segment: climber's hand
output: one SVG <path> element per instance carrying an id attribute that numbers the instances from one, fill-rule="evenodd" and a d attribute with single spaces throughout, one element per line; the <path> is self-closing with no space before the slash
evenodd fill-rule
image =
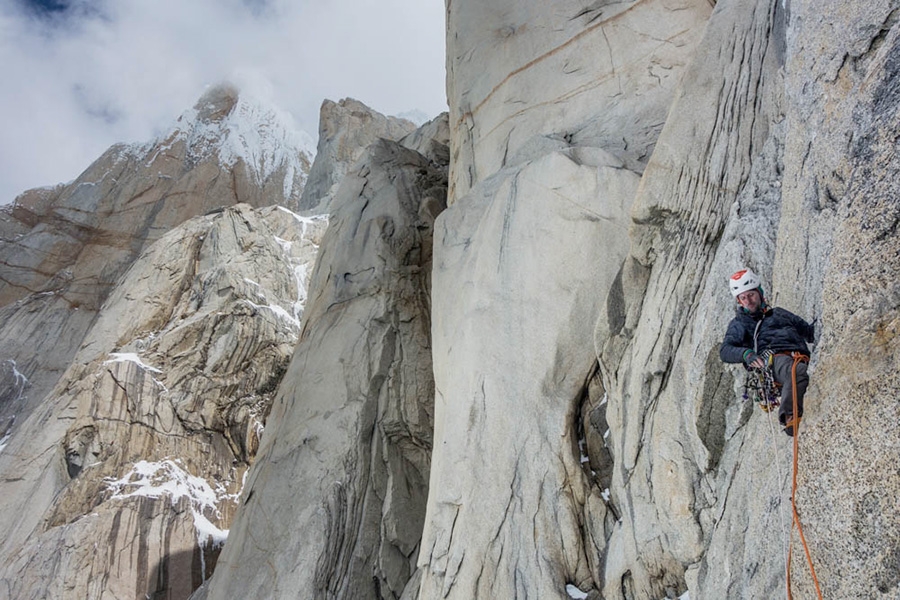
<path id="1" fill-rule="evenodd" d="M 746 365 L 751 368 L 763 369 L 765 367 L 765 363 L 761 357 L 754 352 L 750 351 L 745 352 L 744 360 Z"/>

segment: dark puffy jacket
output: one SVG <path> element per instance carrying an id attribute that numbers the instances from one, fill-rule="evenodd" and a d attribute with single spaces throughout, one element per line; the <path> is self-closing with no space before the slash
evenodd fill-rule
<path id="1" fill-rule="evenodd" d="M 736 317 L 729 324 L 720 351 L 720 359 L 727 363 L 742 363 L 744 353 L 748 348 L 760 353 L 767 349 L 777 352 L 786 351 L 798 351 L 808 355 L 809 350 L 806 342 L 813 342 L 814 327 L 798 316 L 781 308 L 768 308 L 762 312 L 751 314 L 738 306 Z M 756 343 L 754 345 L 754 334 L 756 330 Z"/>

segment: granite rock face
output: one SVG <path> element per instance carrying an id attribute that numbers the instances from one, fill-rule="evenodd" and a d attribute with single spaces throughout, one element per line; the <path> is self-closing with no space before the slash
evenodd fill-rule
<path id="1" fill-rule="evenodd" d="M 608 303 L 616 308 L 598 321 L 596 337 L 604 383 L 610 395 L 607 413 L 612 455 L 616 457 L 610 492 L 621 518 L 610 533 L 603 588 L 605 597 L 660 597 L 689 588 L 693 597 L 773 597 L 782 591 L 777 580 L 784 575 L 779 514 L 786 509 L 783 485 L 790 451 L 778 426 L 778 440 L 773 439 L 773 425 L 755 416 L 752 404 L 738 401 L 743 371 L 720 363 L 717 349 L 734 309 L 725 283 L 729 274 L 748 263 L 769 277 L 779 217 L 784 138 L 782 76 L 784 53 L 784 16 L 777 3 L 719 3 L 710 19 L 642 179 L 632 215 L 631 249 Z M 730 546 L 724 555 L 714 551 L 720 542 Z M 773 454 L 775 441 L 782 446 Z"/>
<path id="2" fill-rule="evenodd" d="M 593 352 L 591 319 L 600 309 L 617 261 L 624 259 L 628 207 L 640 177 L 602 150 L 557 152 L 501 172 L 472 189 L 439 217 L 435 250 L 433 318 L 436 396 L 434 453 L 428 517 L 419 561 L 424 569 L 421 597 L 553 597 L 560 594 L 559 582 L 589 582 L 597 559 L 581 543 L 581 525 L 585 520 L 603 523 L 607 513 L 604 501 L 585 484 L 577 450 L 579 440 L 573 428 L 596 358 Z M 566 244 L 547 244 L 551 239 L 566 239 Z M 595 275 L 606 270 L 607 280 Z"/>
<path id="3" fill-rule="evenodd" d="M 676 7 L 673 3 L 631 2 L 579 5 L 586 22 L 560 17 L 561 7 L 448 5 L 452 166 L 449 208 L 438 220 L 434 284 L 435 448 L 423 545 L 420 598 L 504 597 L 675 598 L 688 591 L 692 598 L 774 597 L 785 593 L 785 556 L 791 534 L 792 445 L 771 417 L 740 400 L 744 371 L 720 363 L 717 349 L 734 306 L 724 283 L 731 272 L 748 265 L 763 274 L 770 300 L 811 320 L 817 317 L 818 335 L 799 446 L 797 505 L 824 597 L 891 597 L 897 594 L 895 510 L 877 488 L 896 490 L 896 383 L 897 249 L 894 157 L 889 149 L 898 125 L 893 76 L 898 31 L 896 3 L 729 2 L 680 4 L 677 18 L 637 19 Z M 579 149 L 595 145 L 634 175 L 633 194 L 618 198 L 605 183 L 565 194 L 576 205 L 628 215 L 627 235 L 602 234 L 602 242 L 579 237 L 578 220 L 569 216 L 559 231 L 546 213 L 554 203 L 527 186 L 532 182 L 558 193 L 560 166 L 523 177 L 555 154 Z M 567 87 L 574 77 L 596 82 L 572 56 L 596 58 L 590 39 L 616 31 L 647 32 L 644 43 L 692 39 L 673 48 L 681 68 L 668 71 L 671 95 L 656 96 L 664 107 L 658 121 L 645 116 L 657 106 L 641 87 L 658 62 L 639 69 L 633 59 L 616 62 L 617 94 L 601 94 L 605 86 Z M 794 531 L 791 584 L 796 595 L 815 595 L 809 567 Z M 593 334 L 597 371 L 579 353 L 583 343 L 575 323 L 597 323 Z M 573 31 L 571 42 L 541 45 L 538 32 Z M 610 51 L 653 57 L 636 42 Z M 602 300 L 578 305 L 562 299 L 580 292 Z M 538 222 L 519 230 L 520 208 Z M 587 259 L 582 265 L 564 253 L 572 245 Z M 696 16 L 695 29 L 682 26 L 689 13 Z"/>
<path id="4" fill-rule="evenodd" d="M 434 390 L 431 359 L 430 284 L 434 217 L 445 207 L 446 163 L 439 163 L 401 143 L 381 140 L 369 146 L 356 166 L 344 178 L 333 201 L 334 211 L 316 263 L 299 343 L 282 381 L 255 467 L 250 470 L 237 518 L 212 580 L 196 597 L 341 598 L 398 598 L 415 570 L 425 510 L 432 445 Z M 412 137 L 409 145 L 433 150 L 447 138 L 431 139 L 426 145 L 421 135 Z M 446 115 L 423 129 L 437 135 L 446 132 Z M 433 154 L 447 157 L 447 149 Z"/>
<path id="5" fill-rule="evenodd" d="M 604 380 L 610 388 L 609 422 L 614 455 L 622 459 L 613 475 L 612 497 L 626 516 L 612 538 L 605 591 L 612 598 L 627 580 L 635 596 L 660 593 L 682 568 L 692 597 L 774 597 L 785 592 L 785 560 L 791 528 L 792 445 L 768 415 L 739 402 L 742 370 L 721 365 L 715 353 L 732 306 L 723 283 L 730 272 L 746 264 L 763 273 L 770 300 L 816 322 L 819 332 L 811 366 L 812 379 L 799 446 L 797 504 L 823 597 L 891 597 L 897 594 L 897 578 L 892 574 L 899 541 L 888 532 L 896 525 L 895 510 L 884 505 L 875 489 L 897 489 L 896 469 L 889 465 L 900 444 L 895 428 L 872 425 L 896 421 L 895 344 L 896 296 L 896 256 L 894 166 L 884 144 L 898 125 L 890 64 L 897 49 L 896 6 L 883 2 L 852 8 L 836 3 L 780 2 L 737 3 L 719 2 L 648 166 L 635 205 L 632 251 L 622 274 L 623 326 L 617 331 L 601 319 L 597 334 Z M 798 596 L 815 597 L 810 569 L 794 533 L 791 585 Z"/>
<path id="6" fill-rule="evenodd" d="M 452 137 L 451 201 L 466 194 L 467 190 L 504 167 L 572 146 L 600 147 L 617 156 L 630 171 L 642 172 L 667 114 L 674 89 L 704 27 L 711 6 L 708 0 L 589 2 L 577 0 L 545 7 L 538 4 L 509 1 L 487 3 L 469 2 L 447 3 L 448 40 L 447 49 L 448 93 Z"/>
<path id="7" fill-rule="evenodd" d="M 785 153 L 785 193 L 775 257 L 774 281 L 793 303 L 819 319 L 821 334 L 818 353 L 814 358 L 813 403 L 806 424 L 798 497 L 821 586 L 824 597 L 893 598 L 899 594 L 900 514 L 891 499 L 900 490 L 898 409 L 898 325 L 900 317 L 900 262 L 898 174 L 896 139 L 900 123 L 900 99 L 897 76 L 900 65 L 900 33 L 897 3 L 881 1 L 850 7 L 838 2 L 793 4 L 790 17 L 801 23 L 788 39 L 790 72 L 806 75 L 787 80 L 789 130 Z M 802 593 L 812 594 L 812 585 L 800 567 Z M 806 48 L 821 48 L 812 56 Z"/>
<path id="8" fill-rule="evenodd" d="M 398 140 L 416 129 L 413 123 L 404 119 L 382 115 L 357 100 L 349 98 L 336 102 L 325 99 L 320 110 L 319 135 L 316 155 L 317 159 L 312 166 L 299 207 L 304 214 L 321 214 L 330 212 L 330 205 L 343 178 L 355 165 L 369 146 L 379 139 Z"/>
<path id="9" fill-rule="evenodd" d="M 512 2 L 504 4 L 455 3 L 449 6 L 448 63 L 452 134 L 450 207 L 438 220 L 434 283 L 435 445 L 428 509 L 419 564 L 423 571 L 419 598 L 567 597 L 573 588 L 596 596 L 603 588 L 610 536 L 621 514 L 601 485 L 611 477 L 610 454 L 601 441 L 604 432 L 584 434 L 584 423 L 603 423 L 603 390 L 597 379 L 594 327 L 597 317 L 615 309 L 605 305 L 629 250 L 630 210 L 678 83 L 704 29 L 711 6 L 706 2 L 573 3 L 543 7 Z M 589 450 L 599 464 L 589 469 Z"/>
<path id="10" fill-rule="evenodd" d="M 2 268 L 0 324 L 0 480 L 4 504 L 0 550 L 0 590 L 14 598 L 138 597 L 185 598 L 211 573 L 235 509 L 243 477 L 256 452 L 271 400 L 296 343 L 309 275 L 327 218 L 303 218 L 283 208 L 253 208 L 298 202 L 310 158 L 300 135 L 285 128 L 277 111 L 246 98 L 226 84 L 212 89 L 165 136 L 145 145 L 113 147 L 73 183 L 24 193 L 0 218 Z"/>
<path id="11" fill-rule="evenodd" d="M 14 598 L 133 597 L 185 598 L 211 573 L 235 509 L 246 471 L 256 453 L 275 390 L 285 370 L 298 335 L 307 277 L 327 220 L 302 218 L 282 208 L 254 209 L 242 203 L 219 214 L 191 219 L 148 247 L 111 292 L 73 362 L 46 400 L 19 425 L 0 455 L 4 499 L 15 499 L 18 509 L 3 511 L 0 524 L 5 533 L 0 550 L 0 586 Z"/>

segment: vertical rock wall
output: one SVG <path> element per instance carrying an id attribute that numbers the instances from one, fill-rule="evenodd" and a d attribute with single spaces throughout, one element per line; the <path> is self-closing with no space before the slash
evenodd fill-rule
<path id="1" fill-rule="evenodd" d="M 880 500 L 897 487 L 896 468 L 889 465 L 900 441 L 895 431 L 897 383 L 891 375 L 896 365 L 896 234 L 895 167 L 890 148 L 898 124 L 891 58 L 896 49 L 896 6 L 887 2 L 855 6 L 801 2 L 719 2 L 645 173 L 635 205 L 631 255 L 623 268 L 622 299 L 609 302 L 626 307 L 620 331 L 601 321 L 597 330 L 602 372 L 611 392 L 607 413 L 616 460 L 610 497 L 625 516 L 614 530 L 606 560 L 605 597 L 655 597 L 667 589 L 666 579 L 683 567 L 691 597 L 776 597 L 785 593 L 785 564 L 791 532 L 790 490 L 792 445 L 770 416 L 739 402 L 742 369 L 721 366 L 715 353 L 732 305 L 723 282 L 730 271 L 747 264 L 763 274 L 770 300 L 811 320 L 817 316 L 819 336 L 811 367 L 812 380 L 800 439 L 798 509 L 824 597 L 892 597 L 897 591 L 895 507 Z M 797 597 L 815 597 L 810 570 L 795 531 L 791 584 Z"/>
<path id="2" fill-rule="evenodd" d="M 430 284 L 434 217 L 445 207 L 447 150 L 446 117 L 442 117 L 400 143 L 382 140 L 371 145 L 343 180 L 333 202 L 335 211 L 318 256 L 300 340 L 280 388 L 255 468 L 250 471 L 239 514 L 205 595 L 209 598 L 257 597 L 276 598 L 399 598 L 415 569 L 424 516 L 432 443 L 434 389 L 431 362 Z"/>
<path id="3" fill-rule="evenodd" d="M 610 497 L 621 517 L 613 529 L 605 562 L 605 598 L 653 598 L 690 589 L 692 597 L 738 597 L 755 588 L 749 597 L 773 597 L 784 561 L 771 559 L 781 554 L 778 510 L 784 510 L 783 486 L 786 462 L 778 472 L 780 453 L 790 453 L 782 433 L 776 441 L 770 425 L 753 413 L 753 406 L 738 401 L 740 371 L 719 362 L 718 347 L 734 304 L 724 283 L 731 272 L 748 263 L 768 277 L 775 245 L 780 203 L 783 137 L 782 86 L 784 15 L 779 2 L 718 2 L 643 177 L 635 202 L 630 254 L 623 267 L 621 284 L 608 304 L 624 308 L 617 318 L 598 322 L 597 340 L 602 376 L 610 395 L 607 415 L 614 465 Z M 711 540 L 729 546 L 723 553 L 706 554 Z"/>
<path id="4" fill-rule="evenodd" d="M 900 60 L 900 3 L 884 0 L 850 5 L 839 2 L 792 2 L 791 9 L 792 30 L 789 39 L 788 117 L 790 145 L 785 149 L 785 194 L 776 255 L 775 284 L 794 303 L 818 317 L 821 337 L 813 368 L 809 407 L 803 432 L 798 502 L 824 597 L 885 599 L 900 596 L 900 513 L 898 507 L 900 436 L 898 326 L 900 322 L 900 200 L 897 138 L 900 127 L 900 95 L 898 91 Z M 798 595 L 814 593 L 801 553 L 794 556 Z"/>
<path id="5" fill-rule="evenodd" d="M 428 511 L 420 563 L 424 570 L 421 598 L 563 597 L 567 582 L 590 588 L 596 560 L 586 523 L 603 522 L 607 511 L 598 490 L 589 490 L 580 466 L 574 422 L 595 358 L 592 348 L 592 319 L 598 314 L 617 261 L 624 257 L 627 205 L 636 190 L 638 176 L 616 164 L 613 157 L 595 149 L 591 158 L 607 158 L 608 164 L 579 161 L 577 152 L 558 152 L 497 174 L 471 190 L 438 219 L 434 275 L 435 446 Z M 592 276 L 604 272 L 608 279 Z"/>
<path id="6" fill-rule="evenodd" d="M 435 445 L 428 509 L 420 561 L 423 572 L 420 598 L 565 597 L 574 589 L 601 591 L 609 528 L 617 519 L 596 479 L 582 467 L 582 407 L 597 360 L 593 345 L 594 322 L 608 311 L 605 302 L 628 251 L 629 212 L 642 174 L 672 101 L 674 90 L 705 26 L 711 5 L 703 1 L 546 4 L 448 2 L 448 72 L 452 131 L 451 206 L 438 220 L 434 283 Z"/>
<path id="7" fill-rule="evenodd" d="M 692 598 L 775 597 L 784 593 L 786 556 L 790 529 L 791 443 L 771 417 L 740 401 L 743 370 L 722 365 L 716 352 L 734 305 L 723 282 L 738 267 L 749 265 L 763 275 L 770 300 L 811 320 L 818 316 L 819 335 L 800 446 L 797 502 L 825 597 L 889 597 L 897 591 L 895 517 L 890 491 L 898 485 L 890 456 L 896 456 L 896 210 L 892 145 L 898 125 L 893 81 L 897 3 L 736 2 L 719 0 L 708 22 L 693 29 L 683 26 L 691 7 L 682 4 L 677 18 L 652 20 L 655 33 L 626 43 L 612 34 L 643 32 L 647 16 L 675 8 L 672 3 L 592 3 L 557 21 L 565 8 L 449 3 L 448 66 L 452 131 L 451 208 L 439 218 L 435 255 L 434 328 L 436 390 L 435 451 L 423 549 L 421 597 L 563 597 L 581 590 L 594 598 L 672 598 L 689 590 Z M 569 146 L 599 146 L 640 178 L 618 203 L 607 181 L 568 194 L 561 160 Z M 557 195 L 581 198 L 579 206 L 631 207 L 629 235 L 603 234 L 600 256 L 571 216 L 556 230 L 550 200 Z M 691 67 L 666 71 L 681 86 L 673 97 L 643 87 L 661 60 L 641 42 L 666 40 L 667 58 L 682 56 Z M 598 317 L 594 338 L 606 403 L 589 379 L 591 365 L 579 362 L 580 334 L 571 324 Z M 792 584 L 798 596 L 815 594 L 803 552 L 794 544 Z M 581 307 L 566 294 L 571 287 L 603 298 Z M 564 452 L 579 457 L 591 469 L 583 477 Z M 597 426 L 610 428 L 604 450 L 597 443 Z M 608 64 L 590 50 L 608 47 Z M 665 95 L 658 122 L 648 117 Z M 580 264 L 565 252 L 580 247 Z"/>
<path id="8" fill-rule="evenodd" d="M 710 9 L 709 0 L 626 1 L 622 2 L 569 0 L 549 6 L 505 0 L 497 2 L 447 2 L 447 72 L 452 140 L 450 203 L 466 195 L 469 189 L 506 166 L 571 146 L 599 147 L 617 156 L 627 168 L 640 173 L 654 145 L 682 70 L 689 59 Z"/>

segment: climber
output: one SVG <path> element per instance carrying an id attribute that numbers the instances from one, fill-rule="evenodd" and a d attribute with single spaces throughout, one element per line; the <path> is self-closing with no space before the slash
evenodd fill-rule
<path id="1" fill-rule="evenodd" d="M 814 327 L 798 316 L 784 309 L 769 307 L 758 276 L 749 269 L 743 269 L 733 274 L 729 280 L 730 289 L 737 302 L 736 315 L 729 324 L 720 351 L 720 359 L 727 363 L 742 363 L 748 369 L 765 369 L 769 359 L 775 381 L 782 385 L 782 399 L 779 410 L 779 420 L 787 435 L 793 436 L 795 427 L 803 413 L 803 397 L 808 386 L 807 363 L 809 359 L 809 349 L 806 342 L 813 342 Z M 796 421 L 793 414 L 793 396 L 794 382 L 791 375 L 796 370 L 797 410 Z"/>

